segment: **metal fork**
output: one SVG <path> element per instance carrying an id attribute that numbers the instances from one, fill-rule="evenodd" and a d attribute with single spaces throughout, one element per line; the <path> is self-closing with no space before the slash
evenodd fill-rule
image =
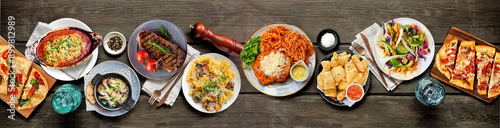
<path id="1" fill-rule="evenodd" d="M 355 50 L 362 56 L 366 56 L 366 49 L 359 45 L 360 44 L 354 43 L 352 44 L 354 45 L 352 45 Z M 386 86 L 388 86 L 386 82 L 384 77 L 382 76 L 386 74 L 382 74 L 381 72 L 381 69 L 377 66 L 375 66 L 379 72 L 380 76 L 381 74 L 381 79 L 382 79 L 384 83 L 384 86 L 388 87 Z M 374 64 L 376 64 L 375 62 L 370 59 L 371 58 L 366 57 L 368 61 L 369 61 Z M 389 79 L 390 80 L 395 83 L 396 83 L 390 76 Z"/>
<path id="2" fill-rule="evenodd" d="M 165 86 L 158 90 L 155 90 L 151 96 L 148 102 L 151 105 L 153 105 L 155 102 L 159 97 L 160 95 L 161 97 L 161 91 L 167 87 L 174 79 L 176 76 L 182 72 L 184 71 L 178 71 L 167 83 Z M 189 61 L 186 62 L 184 64 L 181 69 L 182 69 L 186 66 L 188 62 L 190 62 L 190 60 L 192 60 L 191 56 L 189 60 Z"/>

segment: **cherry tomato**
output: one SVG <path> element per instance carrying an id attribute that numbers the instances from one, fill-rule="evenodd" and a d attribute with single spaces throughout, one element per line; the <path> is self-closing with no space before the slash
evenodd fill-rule
<path id="1" fill-rule="evenodd" d="M 39 73 L 37 72 L 34 73 L 34 78 L 37 80 L 41 79 L 40 78 Z"/>
<path id="2" fill-rule="evenodd" d="M 18 84 L 22 84 L 22 77 L 24 77 L 20 74 L 16 74 L 17 82 Z"/>
<path id="3" fill-rule="evenodd" d="M 39 85 L 44 85 L 44 81 L 42 80 L 41 79 L 39 73 L 40 72 L 35 72 L 34 75 L 35 79 L 39 82 Z"/>
<path id="4" fill-rule="evenodd" d="M 140 50 L 139 52 L 138 50 L 136 57 L 139 62 L 144 63 L 150 58 L 150 57 L 149 53 L 145 50 Z"/>
<path id="5" fill-rule="evenodd" d="M 18 91 L 17 88 L 14 87 L 13 89 L 9 89 L 9 93 L 12 94 L 17 95 Z"/>
<path id="6" fill-rule="evenodd" d="M 147 59 L 146 65 L 146 69 L 150 72 L 156 72 L 158 69 L 158 61 L 155 59 L 149 59 L 148 61 Z"/>
<path id="7" fill-rule="evenodd" d="M 5 50 L 2 55 L 2 57 L 4 60 L 8 58 L 9 52 L 9 50 Z"/>

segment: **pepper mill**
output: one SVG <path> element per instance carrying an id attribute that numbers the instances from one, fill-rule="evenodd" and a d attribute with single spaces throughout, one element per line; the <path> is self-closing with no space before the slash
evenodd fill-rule
<path id="1" fill-rule="evenodd" d="M 205 40 L 211 42 L 215 47 L 224 52 L 232 56 L 239 56 L 241 52 L 243 49 L 243 44 L 240 43 L 226 36 L 214 33 L 208 28 L 206 27 L 201 23 L 197 23 L 195 24 L 190 26 L 193 32 L 193 36 L 196 38 L 200 38 L 200 36 L 202 40 Z"/>

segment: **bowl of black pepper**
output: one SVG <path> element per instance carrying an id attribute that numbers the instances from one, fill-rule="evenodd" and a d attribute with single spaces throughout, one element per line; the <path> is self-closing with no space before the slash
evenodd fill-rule
<path id="1" fill-rule="evenodd" d="M 116 55 L 120 54 L 125 50 L 126 44 L 126 38 L 119 32 L 114 31 L 109 33 L 105 36 L 103 43 L 104 41 L 104 48 L 106 51 L 107 52 L 112 55 Z"/>

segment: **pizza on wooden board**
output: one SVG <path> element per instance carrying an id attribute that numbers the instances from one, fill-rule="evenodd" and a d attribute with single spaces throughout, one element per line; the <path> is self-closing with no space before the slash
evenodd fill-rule
<path id="1" fill-rule="evenodd" d="M 442 73 L 449 79 L 451 79 L 452 73 L 455 66 L 456 54 L 457 54 L 458 38 L 454 38 L 453 40 L 449 42 L 445 42 L 437 54 L 436 58 L 437 62 L 436 60 L 437 69 Z"/>
<path id="2" fill-rule="evenodd" d="M 500 81 L 500 53 L 498 52 L 496 52 L 495 58 L 493 63 L 492 68 L 491 76 L 489 85 L 488 98 L 496 97 L 496 96 L 500 95 L 500 89 L 499 91 Z"/>
<path id="3" fill-rule="evenodd" d="M 473 86 L 474 82 L 476 68 L 475 63 L 475 41 L 462 41 L 458 51 L 455 67 L 453 71 L 452 76 L 449 82 L 458 86 L 469 90 L 473 90 Z"/>
<path id="4" fill-rule="evenodd" d="M 480 95 L 487 95 L 488 83 L 490 77 L 492 64 L 493 58 L 495 54 L 495 48 L 489 46 L 483 45 L 480 45 L 476 46 L 476 56 L 477 74 L 477 78 L 478 82 L 477 86 L 478 92 Z"/>
<path id="5" fill-rule="evenodd" d="M 16 97 L 16 99 L 18 99 L 21 97 L 21 94 L 27 78 L 31 64 L 32 64 L 32 62 L 23 57 L 16 56 L 14 59 L 12 66 L 13 70 L 16 72 L 15 75 L 14 79 L 15 87 L 14 89 L 9 90 L 9 94 L 17 96 Z M 16 103 L 14 104 L 18 105 L 20 101 L 16 100 Z"/>
<path id="6" fill-rule="evenodd" d="M 0 45 L 0 53 L 2 53 L 0 59 L 0 69 L 1 67 L 0 74 L 0 94 L 7 94 L 8 88 L 8 82 L 9 65 L 8 58 L 9 54 L 9 50 L 8 45 Z"/>
<path id="7" fill-rule="evenodd" d="M 29 76 L 29 78 L 23 90 L 23 92 L 20 101 L 19 107 L 18 109 L 20 110 L 34 107 L 41 103 L 45 98 L 45 97 L 48 92 L 48 87 L 46 79 L 41 75 L 37 69 L 33 68 Z"/>

